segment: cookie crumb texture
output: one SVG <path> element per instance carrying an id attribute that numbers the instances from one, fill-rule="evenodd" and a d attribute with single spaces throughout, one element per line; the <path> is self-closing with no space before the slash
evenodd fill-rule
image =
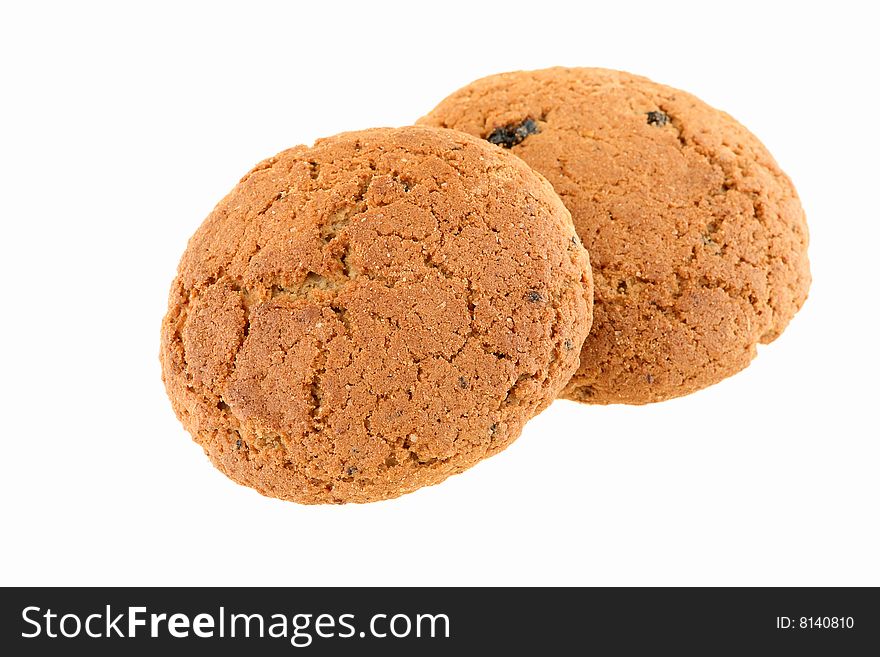
<path id="1" fill-rule="evenodd" d="M 457 129 L 488 140 L 498 130 L 532 118 L 538 127 L 509 149 L 550 180 L 571 213 L 580 237 L 590 254 L 595 280 L 594 326 L 583 348 L 580 368 L 564 392 L 567 398 L 592 403 L 648 403 L 686 394 L 715 383 L 747 366 L 756 353 L 756 344 L 774 341 L 805 301 L 810 283 L 805 216 L 793 185 L 761 143 L 738 122 L 691 95 L 629 74 L 605 69 L 557 69 L 501 74 L 479 80 L 448 97 L 418 123 Z"/>
<path id="2" fill-rule="evenodd" d="M 512 155 L 460 132 L 414 127 L 348 133 L 285 151 L 252 169 L 210 215 L 190 241 L 173 284 L 160 342 L 163 379 L 177 416 L 222 472 L 262 494 L 303 503 L 365 502 L 391 498 L 440 481 L 507 447 L 519 434 L 525 422 L 553 401 L 578 366 L 578 349 L 591 327 L 592 283 L 587 252 L 575 241 L 570 216 L 548 183 Z"/>

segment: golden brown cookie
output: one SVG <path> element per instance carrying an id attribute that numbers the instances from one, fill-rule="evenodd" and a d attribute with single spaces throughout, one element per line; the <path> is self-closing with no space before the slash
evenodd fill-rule
<path id="1" fill-rule="evenodd" d="M 648 403 L 686 394 L 717 382 L 749 365 L 758 345 L 777 338 L 804 301 L 810 284 L 805 217 L 793 185 L 760 142 L 731 117 L 689 94 L 623 72 L 585 68 L 557 69 L 499 74 L 479 80 L 450 95 L 418 123 L 461 130 L 509 149 L 550 180 L 572 214 L 578 232 L 590 254 L 596 286 L 594 326 L 582 352 L 580 369 L 562 394 L 568 398 L 591 403 Z"/>
<path id="2" fill-rule="evenodd" d="M 173 284 L 161 339 L 163 379 L 176 414 L 217 467 L 233 479 L 269 496 L 305 503 L 365 502 L 394 497 L 441 481 L 504 449 L 518 436 L 525 422 L 550 404 L 577 369 L 579 351 L 591 325 L 592 285 L 588 256 L 576 238 L 569 214 L 547 182 L 514 156 L 461 132 L 422 127 L 351 132 L 287 150 L 255 167 L 212 212 L 190 241 Z"/>

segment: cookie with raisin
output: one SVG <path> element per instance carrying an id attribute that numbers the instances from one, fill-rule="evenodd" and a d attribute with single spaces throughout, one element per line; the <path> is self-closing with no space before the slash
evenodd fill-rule
<path id="1" fill-rule="evenodd" d="M 804 213 L 794 186 L 761 142 L 737 121 L 690 94 L 625 72 L 586 68 L 557 68 L 495 75 L 474 82 L 446 98 L 418 123 L 459 130 L 482 138 L 515 154 L 548 178 L 572 214 L 579 235 L 590 254 L 596 286 L 594 326 L 582 350 L 580 367 L 562 395 L 581 402 L 642 404 L 684 395 L 715 383 L 745 368 L 756 355 L 756 346 L 776 339 L 805 301 L 811 279 L 807 255 L 808 235 Z"/>

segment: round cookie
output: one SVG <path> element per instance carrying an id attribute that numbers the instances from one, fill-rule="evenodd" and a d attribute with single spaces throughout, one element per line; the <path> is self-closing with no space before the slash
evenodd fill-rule
<path id="1" fill-rule="evenodd" d="M 257 165 L 215 208 L 190 241 L 180 263 L 161 330 L 161 361 L 165 386 L 179 419 L 221 471 L 264 495 L 305 503 L 366 502 L 390 498 L 439 482 L 506 448 L 520 433 L 524 423 L 551 403 L 577 369 L 580 348 L 591 326 L 592 284 L 588 255 L 576 238 L 569 214 L 548 182 L 512 155 L 461 132 L 422 127 L 351 132 L 287 150 Z"/>
<path id="2" fill-rule="evenodd" d="M 418 123 L 461 130 L 509 149 L 550 180 L 572 214 L 577 231 L 590 254 L 595 280 L 594 325 L 582 351 L 580 368 L 562 395 L 581 402 L 642 404 L 680 396 L 713 384 L 747 366 L 756 353 L 756 345 L 776 339 L 805 300 L 810 283 L 805 216 L 793 185 L 761 143 L 734 119 L 684 92 L 624 72 L 584 68 L 556 68 L 538 71 L 506 73 L 478 80 L 448 97 Z"/>

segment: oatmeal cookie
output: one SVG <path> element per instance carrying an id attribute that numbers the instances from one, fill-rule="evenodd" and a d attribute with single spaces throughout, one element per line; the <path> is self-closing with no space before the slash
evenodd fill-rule
<path id="1" fill-rule="evenodd" d="M 161 333 L 162 375 L 176 415 L 218 468 L 233 479 L 266 495 L 302 503 L 368 502 L 393 497 L 437 483 L 504 449 L 519 435 L 525 422 L 550 404 L 577 369 L 580 349 L 591 325 L 592 283 L 588 256 L 576 236 L 569 214 L 547 181 L 514 156 L 464 133 L 425 127 L 350 132 L 282 152 L 256 166 L 213 211 L 189 242 L 175 279 Z"/>
<path id="2" fill-rule="evenodd" d="M 418 123 L 464 131 L 511 151 L 549 179 L 572 214 L 576 229 L 590 254 L 595 280 L 594 327 L 582 350 L 581 366 L 562 395 L 582 402 L 643 404 L 686 394 L 712 384 L 746 367 L 756 354 L 756 345 L 776 339 L 805 301 L 811 280 L 807 255 L 808 236 L 804 213 L 793 185 L 758 139 L 730 116 L 681 91 L 624 72 L 584 68 L 557 68 L 501 74 L 478 80 L 448 97 Z"/>

